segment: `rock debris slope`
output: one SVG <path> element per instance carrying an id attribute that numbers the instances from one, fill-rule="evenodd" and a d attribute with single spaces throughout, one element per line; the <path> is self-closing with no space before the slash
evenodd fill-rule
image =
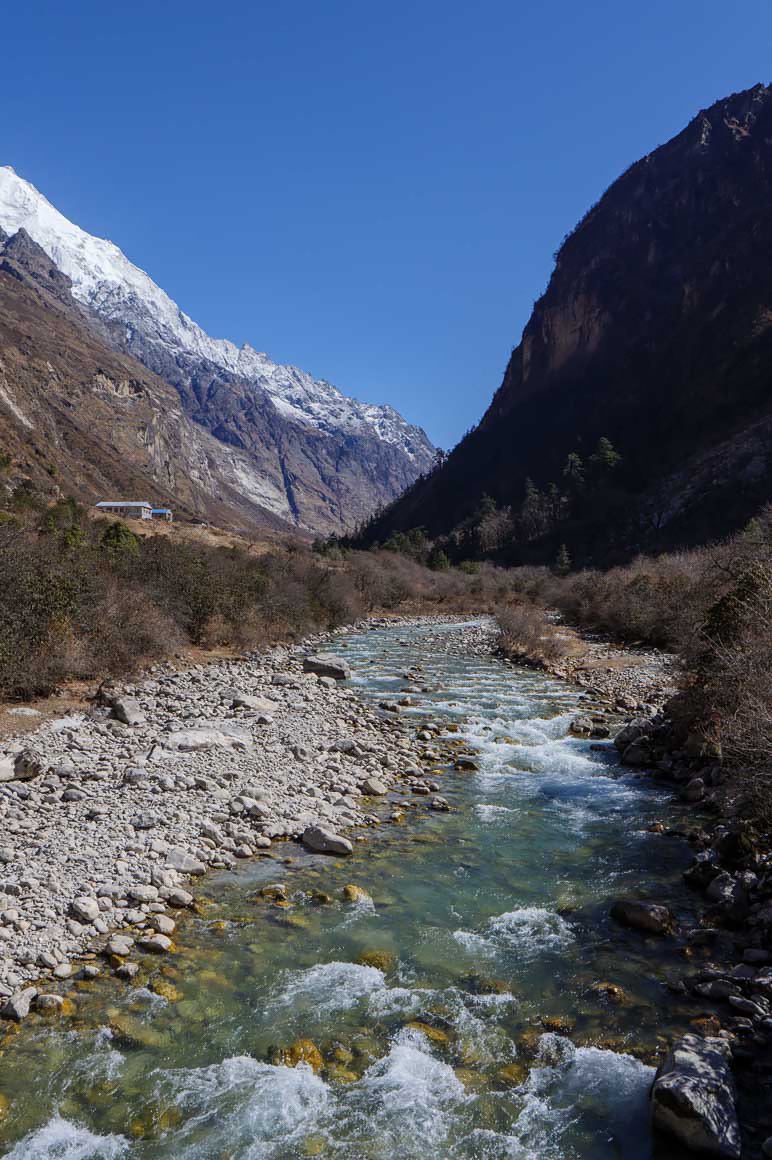
<path id="1" fill-rule="evenodd" d="M 329 383 L 292 366 L 280 366 L 252 347 L 210 337 L 145 273 L 132 264 L 114 243 L 93 237 L 66 219 L 32 186 L 8 167 L 0 167 L 0 230 L 10 237 L 22 228 L 70 281 L 74 298 L 102 321 L 103 336 L 117 349 L 133 356 L 177 390 L 187 414 L 233 454 L 228 485 L 290 524 L 321 532 L 340 531 L 392 498 L 432 464 L 434 449 L 422 430 L 410 424 L 391 407 L 362 403 L 346 397 Z"/>

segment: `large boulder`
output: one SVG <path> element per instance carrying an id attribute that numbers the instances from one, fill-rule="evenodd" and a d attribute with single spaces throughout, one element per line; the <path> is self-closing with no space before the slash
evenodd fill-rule
<path id="1" fill-rule="evenodd" d="M 711 880 L 706 889 L 706 895 L 712 902 L 716 903 L 721 917 L 730 923 L 740 922 L 747 917 L 749 909 L 749 900 L 748 893 L 743 884 L 729 873 L 722 871 Z"/>
<path id="2" fill-rule="evenodd" d="M 353 853 L 353 845 L 348 839 L 323 826 L 316 825 L 307 827 L 303 834 L 302 840 L 304 845 L 315 852 L 343 855 L 349 855 Z"/>
<path id="3" fill-rule="evenodd" d="M 129 726 L 137 726 L 145 724 L 146 719 L 141 709 L 138 701 L 134 698 L 126 696 L 115 698 L 113 702 L 113 714 L 117 720 Z"/>
<path id="4" fill-rule="evenodd" d="M 100 915 L 100 909 L 97 899 L 89 896 L 78 896 L 70 903 L 70 914 L 79 922 L 87 925 L 92 923 L 98 919 Z"/>
<path id="5" fill-rule="evenodd" d="M 369 777 L 361 784 L 361 790 L 363 794 L 371 796 L 382 796 L 388 793 L 388 788 L 386 784 L 376 777 Z"/>
<path id="6" fill-rule="evenodd" d="M 236 709 L 242 708 L 258 714 L 259 723 L 271 723 L 278 706 L 276 702 L 258 695 L 251 695 L 234 692 L 231 701 L 231 708 Z"/>
<path id="7" fill-rule="evenodd" d="M 661 904 L 632 899 L 618 899 L 613 903 L 610 913 L 612 918 L 626 926 L 650 933 L 665 934 L 672 930 L 674 923 L 674 918 L 669 908 Z"/>
<path id="8" fill-rule="evenodd" d="M 0 1013 L 4 1018 L 19 1022 L 29 1014 L 31 1002 L 38 994 L 37 990 L 33 985 L 15 992 L 7 1000 Z"/>
<path id="9" fill-rule="evenodd" d="M 699 851 L 691 864 L 682 874 L 688 885 L 698 889 L 704 889 L 721 873 L 720 869 L 716 864 L 715 854 L 711 851 Z"/>
<path id="10" fill-rule="evenodd" d="M 23 749 L 14 757 L 14 769 L 15 779 L 20 780 L 29 780 L 40 775 L 47 767 L 45 762 L 41 755 L 30 749 Z"/>
<path id="11" fill-rule="evenodd" d="M 621 756 L 621 760 L 624 765 L 633 766 L 645 766 L 653 764 L 653 759 L 649 742 L 647 737 L 642 736 L 626 746 L 622 752 Z"/>
<path id="12" fill-rule="evenodd" d="M 207 867 L 191 854 L 180 848 L 173 848 L 166 854 L 166 866 L 179 872 L 194 876 L 199 876 L 205 873 Z"/>
<path id="13" fill-rule="evenodd" d="M 740 1132 L 735 1105 L 736 1094 L 730 1070 L 731 1048 L 724 1039 L 686 1035 L 675 1043 L 656 1073 L 651 1092 L 651 1119 L 654 1128 L 678 1140 L 684 1147 L 707 1156 L 731 1158 L 739 1158 L 741 1154 Z"/>
<path id="14" fill-rule="evenodd" d="M 640 717 L 632 720 L 620 730 L 615 737 L 613 742 L 618 751 L 622 753 L 633 743 L 639 741 L 650 734 L 653 728 L 652 722 L 647 718 Z"/>
<path id="15" fill-rule="evenodd" d="M 319 653 L 304 658 L 303 667 L 304 672 L 314 673 L 319 676 L 329 677 L 339 680 L 349 679 L 352 675 L 348 664 L 342 659 L 330 653 Z"/>
<path id="16" fill-rule="evenodd" d="M 184 752 L 193 752 L 223 747 L 238 748 L 246 748 L 251 742 L 251 735 L 243 730 L 211 728 L 192 728 L 172 731 L 163 738 L 163 747 Z"/>

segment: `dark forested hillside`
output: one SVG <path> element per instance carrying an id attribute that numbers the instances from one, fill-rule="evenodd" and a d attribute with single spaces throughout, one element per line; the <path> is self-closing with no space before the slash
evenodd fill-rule
<path id="1" fill-rule="evenodd" d="M 637 162 L 617 180 L 561 245 L 547 290 L 536 304 L 487 413 L 441 466 L 367 527 L 363 539 L 385 541 L 393 531 L 424 526 L 431 536 L 464 535 L 492 505 L 500 526 L 493 548 L 509 559 L 547 558 L 563 543 L 587 560 L 622 556 L 637 549 L 699 542 L 742 525 L 772 493 L 772 184 L 772 87 L 760 85 L 721 101 L 698 115 L 677 137 Z M 610 445 L 620 458 L 604 471 L 603 448 Z"/>

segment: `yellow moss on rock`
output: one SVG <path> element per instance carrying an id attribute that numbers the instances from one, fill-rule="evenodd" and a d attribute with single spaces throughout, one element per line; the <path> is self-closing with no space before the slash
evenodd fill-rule
<path id="1" fill-rule="evenodd" d="M 384 972 L 391 970 L 394 966 L 396 961 L 395 956 L 392 952 L 385 950 L 371 949 L 363 952 L 357 959 L 357 963 L 364 966 L 373 967 Z"/>
<path id="2" fill-rule="evenodd" d="M 528 1073 L 528 1068 L 521 1062 L 515 1061 L 498 1070 L 497 1075 L 500 1080 L 507 1085 L 514 1087 L 519 1086 L 526 1080 Z"/>
<path id="3" fill-rule="evenodd" d="M 346 884 L 343 889 L 343 896 L 346 901 L 356 901 L 370 899 L 370 895 L 362 888 L 353 884 Z"/>
<path id="4" fill-rule="evenodd" d="M 288 1067 L 296 1067 L 302 1063 L 310 1065 L 316 1075 L 322 1070 L 324 1063 L 321 1052 L 314 1042 L 308 1038 L 302 1038 L 297 1040 L 287 1048 L 281 1049 L 278 1054 L 281 1063 Z"/>
<path id="5" fill-rule="evenodd" d="M 419 1031 L 423 1034 L 432 1042 L 440 1044 L 449 1044 L 449 1035 L 443 1031 L 432 1027 L 420 1021 L 412 1021 L 405 1025 L 407 1028 Z"/>

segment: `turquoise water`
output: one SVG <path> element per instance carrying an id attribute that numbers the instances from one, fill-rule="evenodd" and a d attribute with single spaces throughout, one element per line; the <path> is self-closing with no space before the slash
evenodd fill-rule
<path id="1" fill-rule="evenodd" d="M 431 814 L 425 798 L 393 795 L 411 802 L 403 823 L 368 831 L 350 859 L 325 859 L 289 843 L 268 858 L 207 879 L 199 889 L 206 905 L 181 926 L 174 956 L 146 961 L 136 987 L 107 978 L 71 988 L 72 1012 L 54 1023 L 35 1016 L 2 1042 L 0 1086 L 6 1108 L 0 1132 L 4 1155 L 19 1160 L 80 1160 L 127 1157 L 143 1160 L 288 1160 L 309 1155 L 350 1160 L 556 1160 L 667 1157 L 649 1138 L 646 1098 L 662 1037 L 685 1027 L 689 1014 L 664 984 L 683 961 L 678 943 L 622 930 L 607 918 L 610 901 L 620 893 L 667 899 L 685 922 L 690 920 L 690 900 L 680 882 L 690 852 L 684 842 L 646 831 L 665 809 L 659 790 L 614 764 L 612 747 L 567 737 L 568 725 L 587 699 L 565 684 L 482 657 L 452 657 L 431 648 L 432 629 L 399 626 L 342 637 L 361 697 L 376 702 L 403 697 L 405 669 L 420 664 L 428 694 L 412 689 L 405 719 L 444 725 L 447 738 L 478 754 L 479 772 L 461 773 L 447 767 L 436 777 L 453 811 Z M 277 906 L 258 892 L 276 882 L 285 885 L 289 905 Z M 353 902 L 342 897 L 349 883 L 365 893 Z"/>

